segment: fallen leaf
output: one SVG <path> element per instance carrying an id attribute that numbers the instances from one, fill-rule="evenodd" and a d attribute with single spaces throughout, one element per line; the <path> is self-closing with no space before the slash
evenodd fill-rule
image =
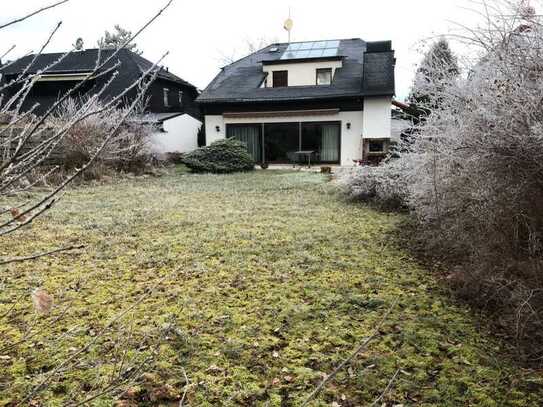
<path id="1" fill-rule="evenodd" d="M 125 399 L 136 399 L 138 396 L 140 392 L 140 388 L 136 387 L 130 387 L 123 393 L 122 397 Z"/>
<path id="2" fill-rule="evenodd" d="M 206 369 L 206 372 L 222 372 L 225 370 L 215 365 L 214 364 L 210 366 Z"/>
<path id="3" fill-rule="evenodd" d="M 177 392 L 171 385 L 167 384 L 154 389 L 149 392 L 149 397 L 152 402 L 161 401 L 166 401 L 177 400 L 180 396 L 179 392 Z"/>
<path id="4" fill-rule="evenodd" d="M 46 314 L 50 312 L 52 308 L 53 304 L 53 297 L 44 290 L 40 288 L 36 288 L 32 293 L 32 300 L 36 311 L 42 314 Z"/>
<path id="5" fill-rule="evenodd" d="M 13 219 L 19 222 L 20 223 L 24 223 L 27 219 L 26 215 L 21 215 L 21 211 L 17 208 L 13 207 L 14 208 L 10 208 L 10 212 L 13 217 Z"/>

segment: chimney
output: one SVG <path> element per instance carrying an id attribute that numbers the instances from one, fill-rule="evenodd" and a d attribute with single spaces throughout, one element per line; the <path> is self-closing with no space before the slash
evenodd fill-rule
<path id="1" fill-rule="evenodd" d="M 391 41 L 376 41 L 374 42 L 367 42 L 367 45 L 366 52 L 369 53 L 390 52 L 392 50 L 392 46 Z"/>

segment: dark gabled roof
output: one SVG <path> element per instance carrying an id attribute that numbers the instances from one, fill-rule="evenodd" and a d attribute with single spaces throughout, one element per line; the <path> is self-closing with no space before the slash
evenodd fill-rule
<path id="1" fill-rule="evenodd" d="M 63 57 L 64 53 L 49 53 L 39 55 L 35 62 L 29 68 L 28 73 L 33 74 L 55 64 L 44 73 L 51 74 L 82 73 L 93 71 L 96 65 L 99 53 L 99 49 L 88 49 L 83 51 L 74 51 L 68 55 L 59 62 L 54 64 Z M 117 62 L 121 63 L 119 70 L 128 71 L 137 74 L 142 74 L 152 67 L 153 63 L 139 55 L 127 49 L 121 49 L 117 54 L 103 69 L 111 68 Z M 36 55 L 28 55 L 14 62 L 10 63 L 4 68 L 0 68 L 0 72 L 7 75 L 22 73 L 32 61 Z M 166 70 L 161 68 L 158 77 L 162 79 L 173 81 L 189 87 L 196 88 L 195 86 Z M 100 52 L 100 60 L 103 61 L 112 55 L 115 50 L 107 49 Z"/>
<path id="2" fill-rule="evenodd" d="M 273 44 L 262 49 L 223 68 L 196 100 L 201 103 L 232 103 L 298 100 L 317 100 L 334 98 L 390 95 L 394 95 L 394 53 L 391 49 L 390 42 L 368 43 L 360 39 L 345 39 L 340 41 L 338 54 L 343 60 L 342 68 L 337 69 L 331 86 L 295 86 L 279 88 L 263 88 L 259 87 L 265 79 L 262 64 L 271 64 L 279 60 L 289 43 Z M 372 44 L 376 44 L 371 53 L 367 52 L 367 47 Z M 285 60 L 285 64 L 299 62 L 295 60 L 291 61 Z M 278 50 L 273 52 L 274 47 Z"/>

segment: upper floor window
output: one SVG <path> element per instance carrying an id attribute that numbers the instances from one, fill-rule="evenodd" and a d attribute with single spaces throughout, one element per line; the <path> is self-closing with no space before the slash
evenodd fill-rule
<path id="1" fill-rule="evenodd" d="M 169 94 L 170 90 L 168 88 L 164 88 L 163 91 L 163 98 L 165 108 L 170 106 L 169 101 Z"/>
<path id="2" fill-rule="evenodd" d="M 183 91 L 179 91 L 178 93 L 178 97 L 179 105 L 182 106 L 183 104 Z"/>
<path id="3" fill-rule="evenodd" d="M 273 87 L 287 87 L 288 85 L 288 71 L 273 71 Z"/>
<path id="4" fill-rule="evenodd" d="M 319 85 L 330 85 L 332 82 L 332 68 L 322 68 L 316 70 L 316 84 Z"/>

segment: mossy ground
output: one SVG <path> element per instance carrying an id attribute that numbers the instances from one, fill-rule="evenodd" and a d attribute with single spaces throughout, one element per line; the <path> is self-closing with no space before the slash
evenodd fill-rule
<path id="1" fill-rule="evenodd" d="M 33 398 L 34 405 L 56 406 L 95 395 L 114 376 L 120 360 L 141 370 L 136 383 L 132 384 L 124 405 L 175 405 L 185 389 L 189 405 L 298 406 L 324 377 L 370 333 L 394 300 L 399 300 L 374 342 L 331 382 L 312 405 L 365 406 L 382 392 L 397 368 L 402 370 L 382 403 L 430 406 L 535 406 L 543 404 L 543 380 L 540 374 L 514 367 L 502 354 L 498 343 L 478 328 L 468 309 L 454 304 L 425 270 L 386 237 L 401 223 L 401 215 L 379 213 L 362 205 L 349 204 L 333 194 L 320 174 L 268 171 L 222 176 L 175 173 L 159 178 L 124 180 L 107 185 L 81 187 L 69 192 L 55 209 L 27 230 L 0 241 L 0 255 L 17 256 L 76 242 L 88 245 L 84 253 L 73 253 L 5 267 L 0 274 L 0 317 L 16 302 L 14 311 L 0 321 L 0 406 L 21 400 L 42 376 L 90 341 L 94 341 L 73 368 L 60 371 L 53 381 Z M 55 296 L 53 314 L 43 317 L 33 312 L 29 289 L 40 285 Z M 121 320 L 99 335 L 111 318 L 134 303 L 162 277 L 160 285 Z M 120 398 L 119 394 L 99 396 L 89 404 L 106 407 Z M 17 344 L 26 331 L 32 337 Z M 191 383 L 185 388 L 185 371 Z"/>

